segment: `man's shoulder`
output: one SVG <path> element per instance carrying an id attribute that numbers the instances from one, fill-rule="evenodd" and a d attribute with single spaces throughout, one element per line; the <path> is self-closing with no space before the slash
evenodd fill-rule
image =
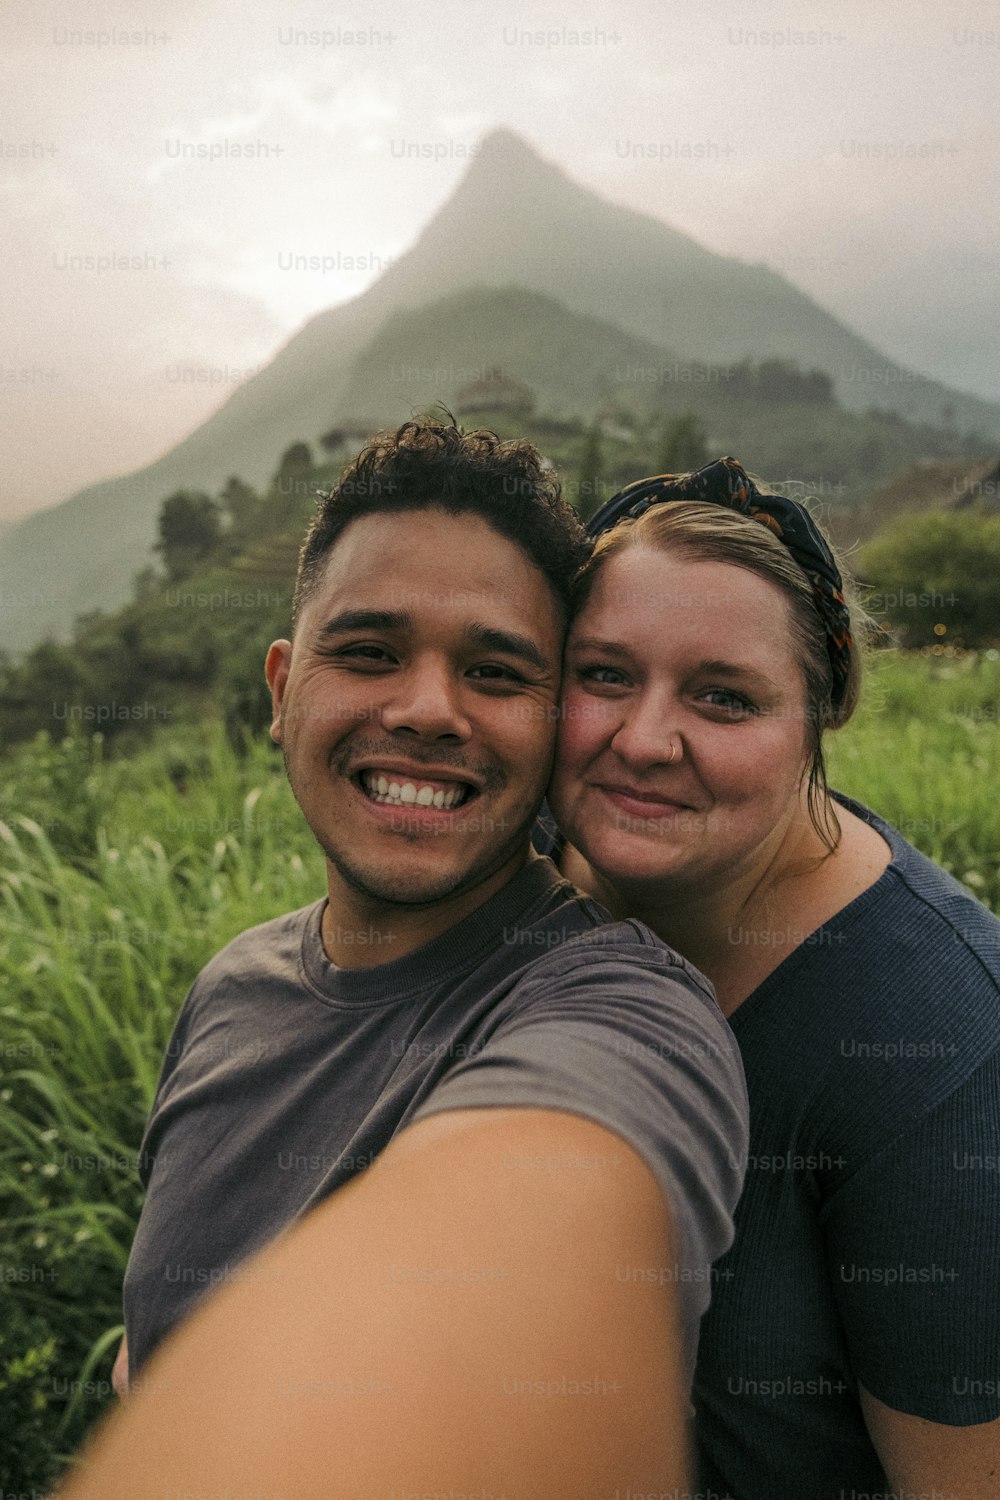
<path id="1" fill-rule="evenodd" d="M 636 918 L 614 919 L 607 909 L 564 877 L 547 856 L 538 856 L 533 864 L 548 876 L 543 902 L 524 911 L 519 922 L 504 927 L 503 942 L 516 945 L 531 962 L 530 977 L 540 973 L 539 964 L 545 964 L 547 973 L 553 967 L 545 961 L 554 959 L 555 966 L 565 969 L 596 963 L 606 966 L 625 964 L 676 976 L 682 976 L 716 1008 L 716 998 L 709 979 L 644 923 Z"/>
<path id="2" fill-rule="evenodd" d="M 538 1035 L 554 1026 L 565 1036 L 588 1034 L 593 1043 L 602 1032 L 604 1046 L 610 1041 L 617 1057 L 628 1055 L 647 1069 L 674 1071 L 678 1065 L 709 1078 L 725 1077 L 729 1086 L 746 1091 L 739 1048 L 707 977 L 636 918 L 615 922 L 610 917 L 601 926 L 574 934 L 521 966 L 503 1001 L 501 1029 L 507 1033 L 530 1025 Z"/>
<path id="3" fill-rule="evenodd" d="M 205 964 L 198 977 L 197 985 L 216 983 L 227 978 L 259 977 L 275 970 L 298 969 L 304 930 L 322 903 L 322 897 L 306 906 L 264 921 L 238 933 Z"/>
<path id="4" fill-rule="evenodd" d="M 714 989 L 706 976 L 644 923 L 634 918 L 616 920 L 588 899 L 589 914 L 598 913 L 595 924 L 585 928 L 568 924 L 562 930 L 551 924 L 524 931 L 523 940 L 528 943 L 534 938 L 545 951 L 539 951 L 524 977 L 528 982 L 550 977 L 555 971 L 567 976 L 582 970 L 596 970 L 606 973 L 633 970 L 679 982 L 684 988 L 697 994 L 714 1012 L 719 1011 Z"/>

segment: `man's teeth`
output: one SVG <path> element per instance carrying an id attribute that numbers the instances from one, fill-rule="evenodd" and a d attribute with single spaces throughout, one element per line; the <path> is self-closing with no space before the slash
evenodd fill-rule
<path id="1" fill-rule="evenodd" d="M 446 791 L 427 784 L 391 780 L 384 775 L 378 773 L 362 772 L 361 779 L 365 792 L 376 802 L 399 805 L 433 806 L 438 809 L 449 809 L 464 801 L 468 793 L 468 787 L 457 785 Z"/>

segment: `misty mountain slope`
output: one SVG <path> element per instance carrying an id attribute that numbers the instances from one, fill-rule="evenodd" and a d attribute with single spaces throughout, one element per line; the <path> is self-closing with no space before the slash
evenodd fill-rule
<path id="1" fill-rule="evenodd" d="M 571 312 L 554 298 L 517 287 L 479 288 L 390 316 L 356 358 L 344 382 L 337 415 L 354 420 L 399 422 L 439 400 L 453 408 L 462 389 L 485 374 L 490 366 L 499 365 L 505 374 L 530 386 L 536 397 L 537 409 L 551 416 L 591 417 L 599 407 L 621 396 L 621 376 L 631 369 L 660 370 L 677 358 L 649 341 L 632 335 L 603 320 Z M 626 392 L 631 403 L 637 393 Z"/>
<path id="2" fill-rule="evenodd" d="M 950 405 L 957 425 L 1000 434 L 1000 409 L 930 382 L 886 378 L 896 367 L 776 273 L 713 254 L 664 223 L 607 202 L 571 180 L 508 130 L 488 134 L 460 184 L 413 244 L 363 295 L 312 318 L 260 373 L 238 388 L 219 410 L 167 454 L 137 473 L 87 487 L 50 511 L 36 513 L 0 533 L 0 591 L 7 649 L 19 652 L 50 631 L 64 634 L 76 612 L 117 604 L 127 597 L 133 575 L 148 559 L 161 500 L 179 486 L 217 489 L 233 472 L 258 485 L 272 472 L 276 454 L 297 437 L 313 441 L 336 421 L 365 415 L 379 421 L 407 415 L 421 392 L 367 388 L 363 354 L 391 314 L 420 308 L 473 287 L 520 287 L 555 298 L 573 313 L 619 326 L 623 336 L 679 351 L 681 358 L 723 362 L 778 354 L 834 374 L 841 400 L 858 408 L 882 404 L 917 420 L 940 422 L 944 405 Z M 594 360 L 593 341 L 580 324 L 569 338 L 560 390 L 585 377 L 570 367 Z M 469 360 L 476 365 L 502 363 L 520 335 L 508 327 L 502 355 L 484 329 L 480 347 L 466 341 Z M 875 386 L 858 382 L 857 371 L 882 371 L 883 382 Z M 392 409 L 375 410 L 384 397 Z"/>
<path id="3" fill-rule="evenodd" d="M 462 286 L 516 284 L 555 296 L 572 310 L 599 316 L 643 337 L 678 350 L 684 358 L 720 363 L 779 356 L 797 360 L 804 368 L 819 367 L 834 377 L 839 401 L 858 410 L 883 405 L 913 420 L 940 423 L 943 405 L 952 406 L 958 426 L 1000 436 L 1000 407 L 908 373 L 773 270 L 714 253 L 666 223 L 608 201 L 576 183 L 510 130 L 495 130 L 485 138 L 459 186 L 417 239 L 410 251 L 387 269 L 377 285 L 384 295 L 413 305 Z"/>

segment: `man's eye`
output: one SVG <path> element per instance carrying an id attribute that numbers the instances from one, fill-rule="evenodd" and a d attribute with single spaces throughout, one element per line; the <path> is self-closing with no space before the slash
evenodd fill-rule
<path id="1" fill-rule="evenodd" d="M 488 681 L 504 681 L 519 682 L 523 681 L 521 675 L 512 669 L 497 663 L 484 663 L 472 669 L 472 673 L 478 673 L 482 674 L 481 680 Z"/>
<path id="2" fill-rule="evenodd" d="M 323 650 L 320 654 L 330 659 L 345 659 L 379 664 L 393 660 L 385 648 L 371 644 L 360 644 L 351 646 L 333 647 Z"/>

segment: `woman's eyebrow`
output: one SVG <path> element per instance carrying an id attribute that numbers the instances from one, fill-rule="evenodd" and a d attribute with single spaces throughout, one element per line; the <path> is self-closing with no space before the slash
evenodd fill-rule
<path id="1" fill-rule="evenodd" d="M 622 655 L 629 655 L 629 648 L 624 643 L 595 637 L 576 637 L 570 637 L 566 648 L 573 650 L 593 650 Z"/>

